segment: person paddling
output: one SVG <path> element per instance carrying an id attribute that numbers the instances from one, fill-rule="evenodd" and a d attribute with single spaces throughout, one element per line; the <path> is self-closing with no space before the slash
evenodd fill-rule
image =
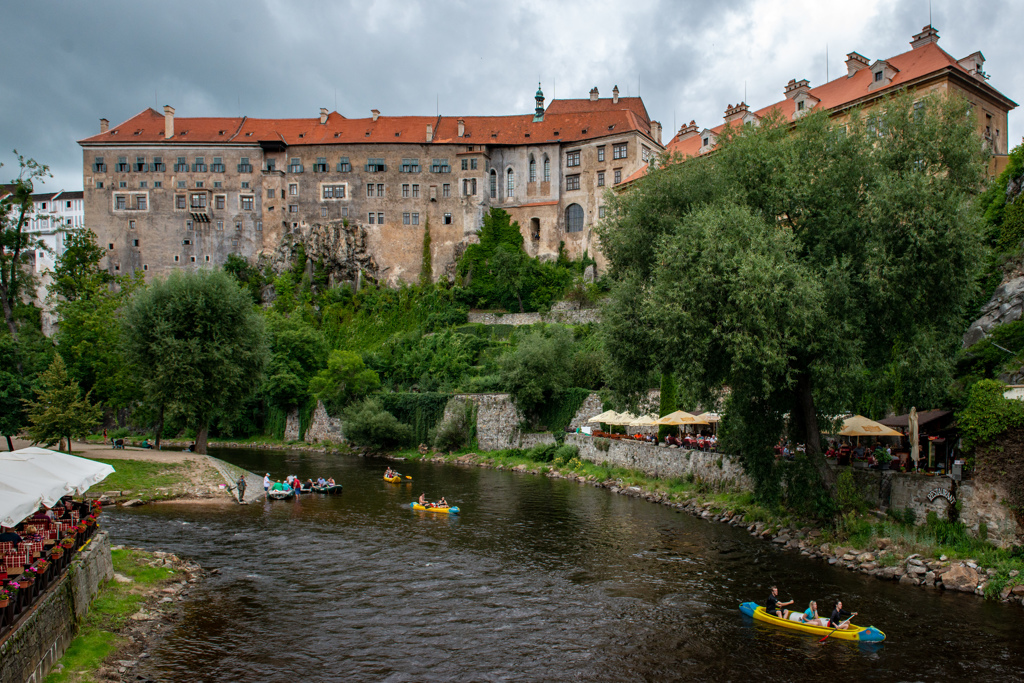
<path id="1" fill-rule="evenodd" d="M 842 608 L 843 604 L 841 600 L 836 602 L 836 604 L 828 623 L 828 628 L 841 629 L 847 629 L 849 626 L 849 621 L 859 613 L 846 612 Z"/>
<path id="2" fill-rule="evenodd" d="M 420 498 L 419 496 L 418 502 L 421 506 L 426 507 L 430 505 L 427 500 L 426 497 L 425 492 L 420 494 Z"/>
<path id="3" fill-rule="evenodd" d="M 788 620 L 789 610 L 779 609 L 787 606 L 793 604 L 793 600 L 782 602 L 778 600 L 778 590 L 776 586 L 772 586 L 770 594 L 766 602 L 765 610 L 768 614 Z"/>

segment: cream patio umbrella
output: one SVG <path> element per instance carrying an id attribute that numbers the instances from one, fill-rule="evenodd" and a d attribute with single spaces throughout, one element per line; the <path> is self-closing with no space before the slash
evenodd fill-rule
<path id="1" fill-rule="evenodd" d="M 721 421 L 721 417 L 719 413 L 715 412 L 705 412 L 697 416 L 700 420 L 701 419 L 705 420 L 710 423 L 716 423 Z"/>
<path id="2" fill-rule="evenodd" d="M 657 419 L 656 424 L 661 425 L 675 426 L 684 425 L 693 425 L 700 424 L 709 426 L 710 422 L 703 418 L 681 410 L 678 410 L 674 412 Z"/>
<path id="3" fill-rule="evenodd" d="M 884 436 L 904 436 L 900 432 L 860 415 L 855 415 L 844 420 L 842 429 L 839 431 L 839 435 L 846 436 L 873 436 L 877 437 Z"/>
<path id="4" fill-rule="evenodd" d="M 658 426 L 658 418 L 652 415 L 643 415 L 629 422 L 629 426 Z"/>
<path id="5" fill-rule="evenodd" d="M 632 421 L 637 419 L 637 416 L 631 413 L 627 412 L 625 413 L 617 414 L 614 416 L 603 421 L 607 424 L 621 426 L 629 425 Z"/>
<path id="6" fill-rule="evenodd" d="M 600 423 L 602 422 L 607 423 L 609 419 L 618 417 L 618 413 L 612 410 L 608 410 L 590 418 L 587 422 L 593 422 Z"/>

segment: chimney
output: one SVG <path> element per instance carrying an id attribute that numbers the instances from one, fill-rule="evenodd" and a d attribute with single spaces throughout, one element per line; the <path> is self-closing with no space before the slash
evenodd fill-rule
<path id="1" fill-rule="evenodd" d="M 328 117 L 328 110 L 325 108 L 320 108 L 320 124 L 326 124 Z"/>
<path id="2" fill-rule="evenodd" d="M 376 109 L 373 109 L 372 111 L 371 109 L 372 119 L 374 122 L 377 121 L 380 115 L 380 111 Z"/>
<path id="3" fill-rule="evenodd" d="M 662 144 L 662 125 L 657 121 L 651 121 L 651 131 L 652 137 L 659 145 Z"/>
<path id="4" fill-rule="evenodd" d="M 617 86 L 618 85 L 615 85 L 612 92 L 613 96 L 613 104 L 617 104 L 618 103 L 619 95 L 619 90 Z"/>
<path id="5" fill-rule="evenodd" d="M 589 95 L 590 97 L 590 101 L 594 102 L 598 101 L 599 97 L 599 90 L 595 85 L 590 91 Z"/>
<path id="6" fill-rule="evenodd" d="M 802 79 L 798 81 L 791 79 L 785 89 L 785 97 L 788 99 L 795 99 L 797 95 L 803 92 L 807 92 L 809 89 L 809 81 L 806 79 Z"/>
<path id="7" fill-rule="evenodd" d="M 165 139 L 171 139 L 174 135 L 174 116 L 175 112 L 174 108 L 166 104 L 164 107 L 165 131 Z"/>
<path id="8" fill-rule="evenodd" d="M 939 37 L 937 30 L 930 25 L 924 26 L 921 33 L 914 35 L 910 44 L 913 50 L 931 43 L 938 43 Z"/>
<path id="9" fill-rule="evenodd" d="M 677 139 L 680 141 L 694 137 L 698 134 L 699 130 L 694 120 L 692 120 L 687 124 L 680 128 L 677 134 Z"/>
<path id="10" fill-rule="evenodd" d="M 745 114 L 749 112 L 749 107 L 743 101 L 734 106 L 729 104 L 725 111 L 725 120 L 727 124 L 738 119 L 742 119 Z"/>
<path id="11" fill-rule="evenodd" d="M 458 122 L 458 137 L 463 137 L 465 133 L 465 124 L 464 119 L 458 119 L 457 124 Z"/>
<path id="12" fill-rule="evenodd" d="M 856 52 L 852 52 L 847 55 L 846 63 L 848 70 L 848 78 L 851 77 L 860 70 L 869 67 L 869 59 Z"/>
<path id="13" fill-rule="evenodd" d="M 426 142 L 428 143 L 432 142 L 433 134 L 433 128 L 431 124 L 426 124 Z"/>
<path id="14" fill-rule="evenodd" d="M 100 133 L 107 132 L 109 128 L 109 121 L 105 118 L 100 118 Z"/>

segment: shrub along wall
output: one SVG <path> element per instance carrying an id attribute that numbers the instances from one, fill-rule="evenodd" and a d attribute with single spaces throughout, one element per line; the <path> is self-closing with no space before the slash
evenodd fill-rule
<path id="1" fill-rule="evenodd" d="M 415 444 L 431 444 L 431 431 L 436 427 L 443 417 L 445 408 L 452 395 L 438 392 L 425 392 L 423 393 L 395 393 L 378 395 L 383 407 L 401 422 L 409 425 L 413 428 Z"/>

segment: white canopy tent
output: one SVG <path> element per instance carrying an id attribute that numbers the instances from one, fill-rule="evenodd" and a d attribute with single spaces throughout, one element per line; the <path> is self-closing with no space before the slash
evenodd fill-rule
<path id="1" fill-rule="evenodd" d="M 42 504 L 52 508 L 64 495 L 82 494 L 115 471 L 110 465 L 46 449 L 32 447 L 10 452 L 0 452 L 0 526 L 13 527 L 34 513 Z"/>

